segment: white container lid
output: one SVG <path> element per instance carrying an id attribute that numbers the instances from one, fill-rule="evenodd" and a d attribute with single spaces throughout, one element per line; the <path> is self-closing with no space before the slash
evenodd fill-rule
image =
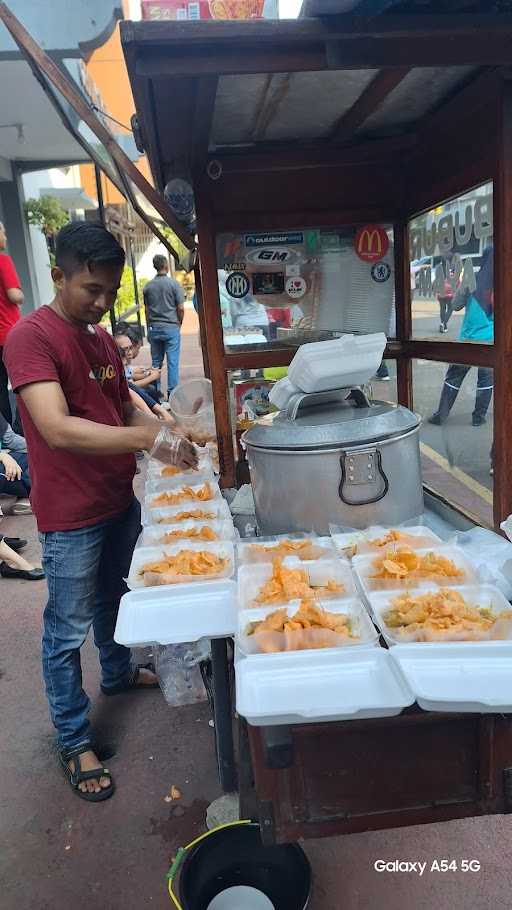
<path id="1" fill-rule="evenodd" d="M 202 485 L 207 482 L 217 486 L 217 481 L 214 475 L 211 465 L 210 465 L 187 474 L 183 473 L 168 477 L 148 474 L 145 489 L 146 495 L 155 494 L 162 492 L 173 491 L 185 485 L 193 486 Z"/>
<path id="2" fill-rule="evenodd" d="M 147 588 L 129 592 L 121 599 L 114 637 L 115 641 L 128 647 L 140 647 L 159 644 L 164 645 L 197 641 L 202 638 L 219 638 L 231 635 L 236 625 L 236 586 L 233 581 L 221 580 L 194 584 Z"/>
<path id="3" fill-rule="evenodd" d="M 503 642 L 431 644 L 398 645 L 390 651 L 392 659 L 399 668 L 415 696 L 419 706 L 425 710 L 444 712 L 512 713 L 512 642 Z"/>
<path id="4" fill-rule="evenodd" d="M 396 715 L 414 702 L 414 695 L 388 652 L 381 648 L 369 648 L 357 650 L 331 650 L 292 652 L 284 654 L 245 657 L 236 663 L 236 707 L 239 714 L 245 717 L 250 724 L 257 726 L 335 721 L 392 716 Z"/>

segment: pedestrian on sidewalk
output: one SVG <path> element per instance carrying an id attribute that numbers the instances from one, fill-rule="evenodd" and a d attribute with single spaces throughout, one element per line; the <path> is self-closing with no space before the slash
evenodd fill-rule
<path id="1" fill-rule="evenodd" d="M 100 223 L 72 222 L 58 232 L 52 276 L 57 293 L 53 301 L 22 319 L 10 333 L 5 350 L 6 363 L 21 411 L 27 441 L 32 488 L 31 499 L 40 534 L 49 595 L 43 621 L 43 671 L 51 717 L 57 732 L 60 762 L 72 788 L 81 798 L 95 802 L 108 798 L 115 791 L 111 773 L 103 767 L 95 754 L 88 717 L 90 702 L 82 687 L 80 650 L 92 625 L 101 666 L 101 691 L 106 695 L 156 686 L 156 675 L 149 669 L 132 667 L 130 650 L 113 641 L 117 613 L 136 540 L 140 532 L 140 506 L 133 493 L 136 450 L 155 451 L 160 460 L 186 468 L 198 463 L 191 443 L 175 436 L 151 415 L 144 415 L 133 406 L 115 340 L 97 324 L 114 304 L 126 257 L 116 239 Z"/>
<path id="2" fill-rule="evenodd" d="M 169 277 L 169 266 L 167 258 L 162 255 L 156 255 L 152 261 L 157 275 L 146 284 L 143 291 L 148 337 L 150 344 L 153 368 L 161 371 L 165 357 L 167 361 L 167 390 L 168 396 L 179 383 L 179 367 L 181 336 L 180 331 L 184 316 L 184 292 L 180 284 L 174 279 Z M 156 387 L 160 388 L 159 380 Z"/>
<path id="3" fill-rule="evenodd" d="M 3 349 L 9 332 L 20 318 L 20 308 L 23 303 L 24 297 L 13 260 L 6 252 L 7 240 L 6 232 L 2 222 L 0 222 L 0 412 L 5 418 L 9 424 L 13 423 L 8 387 L 9 380 L 3 357 Z"/>
<path id="4" fill-rule="evenodd" d="M 460 336 L 460 341 L 492 342 L 494 337 L 493 301 L 494 297 L 493 282 L 494 251 L 492 244 L 483 251 L 481 266 L 476 279 L 476 287 L 473 293 L 468 294 Z M 445 422 L 454 404 L 463 382 L 471 368 L 469 365 L 451 364 L 446 374 L 438 408 L 429 419 L 429 424 L 440 425 Z M 474 410 L 472 416 L 472 425 L 476 427 L 485 424 L 487 411 L 492 397 L 493 387 L 493 372 L 491 368 L 479 366 Z"/>

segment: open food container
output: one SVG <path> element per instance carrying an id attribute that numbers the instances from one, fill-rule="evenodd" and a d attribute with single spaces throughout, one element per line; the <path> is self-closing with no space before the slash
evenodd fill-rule
<path id="1" fill-rule="evenodd" d="M 216 578 L 231 578 L 234 573 L 234 550 L 233 545 L 230 541 L 196 543 L 191 541 L 183 541 L 177 544 L 151 547 L 138 547 L 134 550 L 127 583 L 130 589 L 153 586 L 208 582 Z M 210 574 L 181 574 L 171 568 L 165 575 L 154 572 L 143 572 L 145 566 L 163 561 L 167 557 L 174 557 L 184 550 L 198 553 L 205 552 L 226 561 L 225 566 L 218 571 Z"/>
<path id="2" fill-rule="evenodd" d="M 406 626 L 395 627 L 386 623 L 386 614 L 395 607 L 396 599 L 402 597 L 405 593 L 410 594 L 413 598 L 439 594 L 439 586 L 427 583 L 405 590 L 374 592 L 369 599 L 371 612 L 377 625 L 382 632 L 388 645 L 404 645 L 414 642 L 428 648 L 446 643 L 461 642 L 467 647 L 472 647 L 475 643 L 484 641 L 501 644 L 505 641 L 512 641 L 512 618 L 500 618 L 500 614 L 512 613 L 510 605 L 499 589 L 491 585 L 479 584 L 448 587 L 452 596 L 461 596 L 470 607 L 489 612 L 497 617 L 496 622 L 489 629 L 448 629 L 444 630 L 420 627 L 415 623 L 410 629 Z"/>
<path id="3" fill-rule="evenodd" d="M 227 503 L 222 497 L 206 502 L 189 501 L 173 506 L 143 509 L 142 522 L 144 526 L 158 525 L 165 526 L 192 520 L 206 521 L 219 520 L 232 520 L 231 512 Z"/>
<path id="4" fill-rule="evenodd" d="M 293 623 L 296 616 L 301 613 L 301 604 L 299 600 L 291 602 L 285 607 L 270 607 L 239 610 L 237 622 L 237 644 L 241 652 L 247 655 L 286 653 L 295 651 L 334 648 L 372 647 L 377 644 L 378 634 L 366 611 L 360 601 L 354 598 L 342 600 L 318 600 L 313 606 L 313 610 L 327 611 L 333 617 L 340 617 L 347 621 L 341 626 L 348 630 L 339 632 L 329 628 L 292 629 L 280 631 L 268 630 L 258 631 L 257 624 L 271 617 L 282 619 L 276 615 L 285 612 L 287 619 Z"/>
<path id="5" fill-rule="evenodd" d="M 314 589 L 318 596 L 323 601 L 336 600 L 355 597 L 355 589 L 350 566 L 338 559 L 324 559 L 311 562 L 302 562 L 295 557 L 290 557 L 281 561 L 284 569 L 299 570 L 303 573 L 307 584 Z M 289 598 L 277 599 L 269 603 L 257 602 L 263 587 L 273 577 L 274 567 L 270 562 L 240 566 L 238 572 L 238 601 L 241 609 L 250 609 L 256 607 L 268 607 L 277 608 L 297 599 L 296 593 Z M 342 590 L 333 589 L 331 598 L 327 592 L 323 590 L 330 582 Z"/>
<path id="6" fill-rule="evenodd" d="M 179 485 L 170 490 L 162 491 L 158 493 L 146 493 L 144 500 L 144 504 L 145 510 L 149 510 L 176 505 L 189 507 L 192 503 L 196 508 L 208 506 L 208 504 L 222 498 L 218 483 L 208 480 L 203 483 L 188 483 Z M 197 496 L 202 494 L 207 484 L 210 487 L 211 499 L 198 499 Z M 180 495 L 184 495 L 184 499 L 179 499 Z"/>
<path id="7" fill-rule="evenodd" d="M 210 540 L 231 540 L 238 536 L 233 523 L 230 519 L 218 520 L 189 520 L 176 523 L 150 525 L 144 528 L 141 537 L 141 544 L 146 546 L 171 545 L 181 541 L 185 544 L 189 541 L 202 542 L 202 538 L 197 538 L 196 533 L 205 530 L 214 535 Z M 204 536 L 204 542 L 208 541 L 208 537 Z M 177 533 L 184 536 L 177 537 Z"/>
<path id="8" fill-rule="evenodd" d="M 289 652 L 285 655 L 279 654 L 249 657 L 236 661 L 236 711 L 252 725 L 259 726 L 312 723 L 394 716 L 415 702 L 414 696 L 398 667 L 383 648 L 360 648 Z"/>
<path id="9" fill-rule="evenodd" d="M 236 625 L 236 583 L 230 580 L 219 580 L 200 584 L 185 584 L 174 587 L 153 587 L 131 591 L 122 597 L 114 635 L 115 641 L 128 647 L 142 647 L 152 645 L 167 645 L 198 641 L 202 638 L 218 638 L 231 635 Z"/>
<path id="10" fill-rule="evenodd" d="M 269 563 L 276 556 L 283 558 L 290 556 L 295 556 L 301 561 L 309 561 L 327 558 L 332 560 L 334 556 L 333 542 L 330 537 L 318 537 L 314 535 L 300 534 L 290 534 L 265 537 L 256 537 L 242 540 L 237 547 L 237 555 L 239 564 Z"/>
<path id="11" fill-rule="evenodd" d="M 146 482 L 146 495 L 174 490 L 185 485 L 192 485 L 196 486 L 205 484 L 206 482 L 217 485 L 211 466 L 188 473 L 181 472 L 173 476 L 148 476 Z"/>
<path id="12" fill-rule="evenodd" d="M 391 658 L 400 669 L 406 682 L 414 693 L 418 704 L 423 710 L 441 712 L 512 713 L 512 642 L 502 643 L 497 648 L 495 642 L 483 642 L 476 644 L 456 643 L 440 645 L 399 645 L 390 651 Z"/>
<path id="13" fill-rule="evenodd" d="M 444 575 L 433 570 L 428 576 L 422 573 L 424 569 L 411 570 L 408 575 L 402 578 L 396 576 L 388 578 L 382 577 L 375 577 L 381 570 L 375 563 L 386 558 L 388 553 L 394 552 L 393 548 L 370 555 L 355 556 L 352 561 L 352 566 L 363 591 L 368 598 L 373 592 L 382 590 L 387 591 L 410 589 L 422 586 L 424 582 L 434 587 L 450 587 L 471 584 L 478 582 L 478 574 L 462 550 L 455 546 L 435 545 L 427 549 L 420 549 L 412 551 L 419 561 L 431 553 L 438 557 L 447 565 L 446 560 L 453 564 L 457 574 L 451 575 Z"/>
<path id="14" fill-rule="evenodd" d="M 356 544 L 356 555 L 377 555 L 382 552 L 402 547 L 407 547 L 411 549 L 431 549 L 437 545 L 442 545 L 441 538 L 426 526 L 422 525 L 386 527 L 380 526 L 370 528 L 363 532 Z"/>
<path id="15" fill-rule="evenodd" d="M 147 463 L 147 476 L 153 478 L 163 478 L 176 476 L 177 472 L 187 476 L 187 483 L 189 478 L 195 474 L 197 470 L 213 469 L 212 462 L 209 452 L 204 449 L 202 450 L 197 450 L 198 459 L 197 468 L 179 469 L 169 466 L 154 458 L 148 458 Z"/>

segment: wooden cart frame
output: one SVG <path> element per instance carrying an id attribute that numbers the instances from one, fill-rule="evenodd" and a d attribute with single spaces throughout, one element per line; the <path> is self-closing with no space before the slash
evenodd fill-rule
<path id="1" fill-rule="evenodd" d="M 215 237 L 219 231 L 272 230 L 378 222 L 393 223 L 395 234 L 397 337 L 388 344 L 385 357 L 397 360 L 398 401 L 413 408 L 412 363 L 415 358 L 492 367 L 495 375 L 494 438 L 494 522 L 496 526 L 512 511 L 512 470 L 508 428 L 512 425 L 512 324 L 508 310 L 512 287 L 511 255 L 512 251 L 512 88 L 508 66 L 512 63 L 512 15 L 449 15 L 386 15 L 362 18 L 339 16 L 283 22 L 122 23 L 122 38 L 137 107 L 141 132 L 159 190 L 176 174 L 189 174 L 194 188 L 198 221 L 201 329 L 207 371 L 213 382 L 223 482 L 227 487 L 235 483 L 235 457 L 227 380 L 231 370 L 287 365 L 295 353 L 291 348 L 240 353 L 225 351 L 219 305 Z M 412 340 L 408 222 L 413 216 L 489 180 L 494 188 L 495 298 L 495 345 Z M 274 74 L 320 73 L 337 71 L 372 71 L 359 96 L 338 119 L 328 136 L 285 142 L 267 141 L 265 135 L 286 106 L 286 84 L 280 95 L 271 89 Z M 451 71 L 460 68 L 461 79 L 420 117 L 409 116 L 407 125 L 391 138 L 357 141 L 363 128 L 417 68 Z M 219 147 L 212 151 L 212 130 L 219 91 L 226 76 L 243 78 L 260 73 L 264 81 L 249 148 Z M 211 162 L 220 179 L 211 179 Z"/>

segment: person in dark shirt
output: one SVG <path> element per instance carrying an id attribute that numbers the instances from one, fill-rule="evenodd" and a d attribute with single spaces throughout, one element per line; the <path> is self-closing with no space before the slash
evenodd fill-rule
<path id="1" fill-rule="evenodd" d="M 76 222 L 66 225 L 58 234 L 52 278 L 57 292 L 53 301 L 20 320 L 9 334 L 4 353 L 7 369 L 18 400 L 26 436 L 32 485 L 31 498 L 43 549 L 43 565 L 48 585 L 48 599 L 43 618 L 43 672 L 51 717 L 57 732 L 60 762 L 74 793 L 93 803 L 110 797 L 114 791 L 113 777 L 94 754 L 88 715 L 90 703 L 82 684 L 80 650 L 92 626 L 101 664 L 101 690 L 106 696 L 157 684 L 156 675 L 147 668 L 132 667 L 130 650 L 114 641 L 117 612 L 140 528 L 140 504 L 134 495 L 135 451 L 155 451 L 159 460 L 185 468 L 198 464 L 193 445 L 169 432 L 153 415 L 144 415 L 133 406 L 115 340 L 98 324 L 115 302 L 126 255 L 114 237 L 100 223 Z"/>
<path id="2" fill-rule="evenodd" d="M 161 370 L 165 357 L 167 361 L 167 391 L 168 395 L 179 383 L 179 365 L 181 336 L 180 331 L 184 316 L 184 293 L 180 284 L 168 275 L 169 267 L 167 259 L 162 255 L 156 255 L 152 261 L 157 276 L 146 284 L 143 291 L 148 337 L 150 343 L 153 368 Z"/>

